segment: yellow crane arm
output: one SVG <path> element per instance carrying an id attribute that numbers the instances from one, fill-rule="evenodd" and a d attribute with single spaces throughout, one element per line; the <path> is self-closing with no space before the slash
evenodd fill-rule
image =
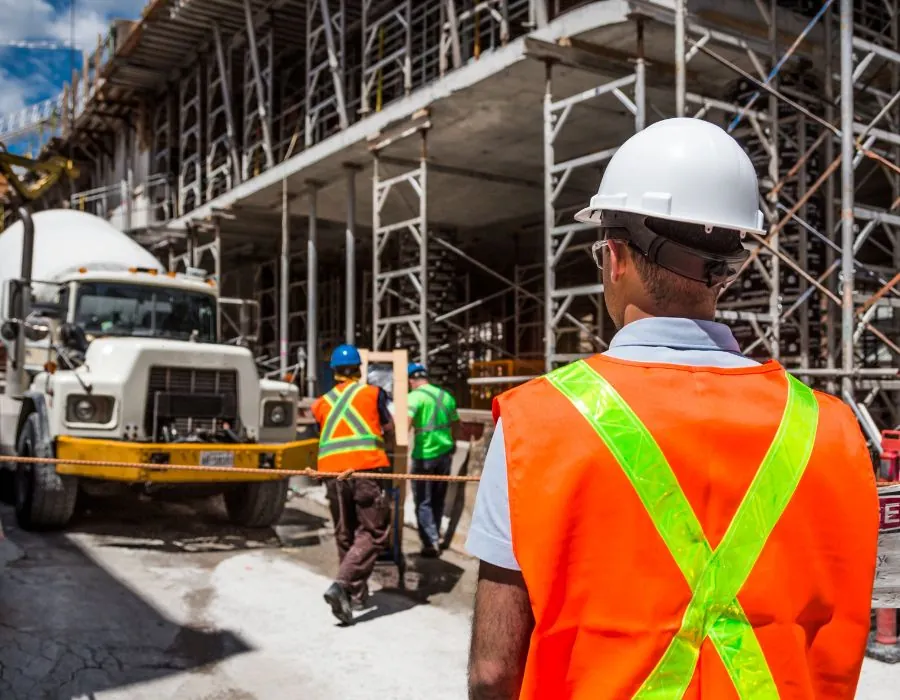
<path id="1" fill-rule="evenodd" d="M 22 198 L 29 201 L 33 201 L 39 198 L 65 175 L 72 179 L 78 178 L 78 170 L 71 160 L 58 156 L 52 156 L 44 160 L 37 160 L 13 154 L 5 150 L 0 143 L 0 173 Z M 14 172 L 17 167 L 41 174 L 35 182 L 27 183 Z"/>

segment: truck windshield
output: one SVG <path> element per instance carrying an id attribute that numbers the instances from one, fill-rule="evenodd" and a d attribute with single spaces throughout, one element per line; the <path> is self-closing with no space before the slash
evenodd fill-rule
<path id="1" fill-rule="evenodd" d="M 216 342 L 216 299 L 211 295 L 148 285 L 96 282 L 87 282 L 78 285 L 75 322 L 89 334 L 156 337 L 187 340 L 196 332 L 196 340 L 200 342 Z"/>

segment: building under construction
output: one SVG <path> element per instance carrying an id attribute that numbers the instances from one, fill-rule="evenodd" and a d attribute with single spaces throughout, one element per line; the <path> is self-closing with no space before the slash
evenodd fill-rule
<path id="1" fill-rule="evenodd" d="M 546 369 L 604 348 L 615 330 L 602 305 L 602 284 L 588 251 L 598 232 L 571 217 L 597 189 L 606 161 L 630 134 L 659 119 L 679 115 L 707 119 L 727 128 L 744 145 L 758 169 L 768 233 L 748 240 L 754 255 L 721 299 L 720 312 L 749 356 L 776 358 L 801 378 L 850 402 L 874 447 L 882 430 L 900 423 L 900 4 L 895 0 L 290 0 L 151 0 L 138 22 L 117 21 L 56 100 L 0 120 L 0 141 L 40 138 L 41 151 L 69 156 L 79 164 L 79 180 L 58 185 L 41 206 L 71 206 L 109 218 L 175 267 L 203 267 L 215 275 L 225 297 L 254 301 L 222 324 L 254 345 L 265 369 L 280 373 L 297 364 L 313 393 L 331 347 L 346 340 L 377 349 L 406 347 L 472 407 L 486 407 L 489 396 Z"/>

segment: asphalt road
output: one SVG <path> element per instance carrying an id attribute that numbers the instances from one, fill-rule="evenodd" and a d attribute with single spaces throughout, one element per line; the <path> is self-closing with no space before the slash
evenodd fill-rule
<path id="1" fill-rule="evenodd" d="M 378 572 L 383 586 L 352 628 L 339 628 L 322 598 L 336 559 L 324 508 L 306 499 L 294 499 L 278 528 L 251 532 L 228 525 L 215 499 L 161 500 L 132 495 L 124 499 L 95 499 L 86 504 L 66 534 L 36 535 L 17 530 L 9 508 L 0 508 L 5 535 L 18 548 L 19 558 L 0 570 L 0 700 L 158 700 L 163 697 L 184 700 L 370 700 L 462 700 L 465 696 L 465 669 L 475 562 L 451 552 L 440 562 L 414 558 L 407 576 L 408 592 L 398 592 L 395 569 L 388 567 Z M 867 661 L 858 697 L 873 700 L 896 698 L 900 668 Z M 408 532 L 407 552 L 418 551 L 413 535 Z"/>

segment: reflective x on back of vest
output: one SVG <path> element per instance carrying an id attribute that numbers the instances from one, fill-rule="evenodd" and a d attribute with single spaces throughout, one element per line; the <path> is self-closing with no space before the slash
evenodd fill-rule
<path id="1" fill-rule="evenodd" d="M 443 429 L 449 429 L 451 425 L 449 418 L 449 412 L 443 401 L 444 391 L 438 387 L 431 385 L 427 385 L 417 389 L 434 401 L 434 406 L 427 420 L 420 426 L 414 426 L 418 433 L 430 432 Z"/>
<path id="2" fill-rule="evenodd" d="M 330 411 L 322 428 L 318 452 L 319 458 L 336 455 L 384 448 L 384 440 L 373 432 L 353 405 L 353 401 L 357 394 L 364 389 L 363 385 L 352 383 L 343 387 L 336 387 L 323 397 L 330 407 Z M 338 437 L 334 434 L 342 424 L 349 428 L 350 434 Z"/>
<path id="3" fill-rule="evenodd" d="M 788 374 L 788 401 L 775 438 L 718 547 L 713 551 L 695 514 L 664 455 L 648 430 L 607 380 L 582 360 L 548 374 L 546 380 L 571 402 L 605 444 L 629 480 L 693 593 L 683 616 L 681 626 L 658 663 L 637 692 L 635 698 L 681 698 L 689 686 L 700 655 L 700 647 L 707 638 L 713 643 L 740 697 L 766 700 L 780 695 L 756 635 L 737 598 L 767 540 L 794 493 L 808 463 L 815 440 L 818 418 L 818 405 L 812 390 Z"/>

